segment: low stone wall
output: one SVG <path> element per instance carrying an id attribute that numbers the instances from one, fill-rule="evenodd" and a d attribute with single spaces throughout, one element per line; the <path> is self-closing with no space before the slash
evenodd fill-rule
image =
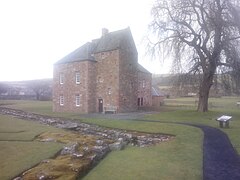
<path id="1" fill-rule="evenodd" d="M 22 119 L 39 122 L 43 124 L 53 126 L 58 128 L 70 130 L 65 133 L 42 133 L 36 140 L 43 142 L 60 142 L 66 144 L 59 154 L 57 155 L 55 159 L 49 160 L 45 160 L 35 167 L 29 170 L 16 179 L 38 178 L 49 179 L 53 179 L 66 176 L 66 172 L 74 177 L 82 176 L 107 155 L 107 153 L 113 150 L 122 150 L 127 145 L 131 145 L 141 147 L 148 147 L 172 139 L 174 136 L 158 134 L 152 134 L 141 132 L 106 128 L 95 125 L 73 121 L 67 119 L 50 117 L 26 112 L 19 110 L 2 107 L 0 107 L 0 114 L 9 115 Z M 61 169 L 56 173 L 53 169 Z M 65 166 L 60 163 L 57 162 L 64 162 Z M 52 171 L 48 170 L 51 166 Z M 55 177 L 57 173 L 59 177 Z M 68 163 L 72 166 L 67 166 Z"/>

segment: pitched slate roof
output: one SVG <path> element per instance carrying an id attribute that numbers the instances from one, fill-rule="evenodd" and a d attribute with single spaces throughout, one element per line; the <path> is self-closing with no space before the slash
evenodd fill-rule
<path id="1" fill-rule="evenodd" d="M 158 88 L 152 87 L 152 96 L 164 96 L 164 94 L 159 92 L 157 89 Z"/>
<path id="2" fill-rule="evenodd" d="M 103 52 L 108 51 L 115 50 L 120 48 L 124 45 L 124 41 L 133 41 L 131 33 L 130 28 L 125 28 L 127 29 L 120 30 L 113 32 L 108 33 L 103 36 L 100 38 L 95 50 L 95 53 Z"/>
<path id="3" fill-rule="evenodd" d="M 92 42 L 88 42 L 69 54 L 57 62 L 56 63 L 56 64 L 60 64 L 78 61 L 88 60 L 95 61 L 93 54 L 101 52 L 109 51 L 118 49 L 122 47 L 123 47 L 126 42 L 126 41 L 133 42 L 133 45 L 136 51 L 137 52 L 133 39 L 130 29 L 131 28 L 126 28 L 126 29 L 110 32 L 102 36 L 101 38 L 93 40 Z"/>
<path id="4" fill-rule="evenodd" d="M 138 71 L 142 71 L 140 72 L 151 74 L 148 70 L 145 69 L 142 65 L 138 64 Z"/>
<path id="5" fill-rule="evenodd" d="M 87 42 L 87 43 L 78 48 L 60 60 L 55 64 L 61 64 L 73 62 L 78 61 L 86 60 L 90 60 L 95 61 L 95 60 L 92 54 L 94 49 L 95 48 L 94 43 Z"/>

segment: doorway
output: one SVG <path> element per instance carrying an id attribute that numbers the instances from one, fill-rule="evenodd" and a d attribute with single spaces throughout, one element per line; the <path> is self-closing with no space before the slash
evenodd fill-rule
<path id="1" fill-rule="evenodd" d="M 140 106 L 141 99 L 139 97 L 138 100 L 137 105 Z"/>
<path id="2" fill-rule="evenodd" d="M 103 99 L 98 99 L 98 100 L 99 113 L 102 113 L 103 111 Z"/>

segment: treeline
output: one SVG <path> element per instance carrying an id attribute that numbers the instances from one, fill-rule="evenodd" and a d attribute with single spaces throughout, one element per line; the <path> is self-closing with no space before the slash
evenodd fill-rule
<path id="1" fill-rule="evenodd" d="M 186 96 L 196 94 L 198 94 L 200 83 L 202 80 L 202 75 L 200 74 L 173 74 L 169 75 L 153 75 L 153 85 L 158 86 L 162 92 L 166 93 L 164 94 L 169 94 L 173 96 Z M 240 77 L 236 76 L 236 74 L 234 78 L 230 73 L 225 73 L 227 74 L 218 74 L 214 76 L 213 83 L 210 91 L 210 95 L 213 96 L 229 96 L 240 95 Z"/>
<path id="2" fill-rule="evenodd" d="M 39 80 L 20 81 L 10 82 L 0 82 L 0 99 L 25 100 L 51 100 L 52 98 L 52 79 L 41 79 Z"/>

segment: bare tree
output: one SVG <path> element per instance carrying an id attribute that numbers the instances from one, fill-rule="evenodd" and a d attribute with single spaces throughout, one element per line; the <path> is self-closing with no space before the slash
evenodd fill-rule
<path id="1" fill-rule="evenodd" d="M 5 93 L 8 91 L 8 85 L 4 83 L 0 83 L 0 94 Z"/>
<path id="2" fill-rule="evenodd" d="M 188 74 L 182 73 L 184 74 L 179 74 L 175 76 L 176 77 L 172 79 L 173 87 L 172 89 L 177 92 L 177 95 L 184 96 L 188 96 L 190 94 L 194 94 L 196 93 L 199 86 L 198 79 L 201 78 L 197 75 L 192 74 Z"/>
<path id="3" fill-rule="evenodd" d="M 157 41 L 151 44 L 155 52 L 158 51 L 164 47 L 168 47 L 169 52 L 173 52 L 175 69 L 180 70 L 184 70 L 193 74 L 202 74 L 199 90 L 198 112 L 199 111 L 203 112 L 208 111 L 208 102 L 209 92 L 213 82 L 214 75 L 217 69 L 224 67 L 228 69 L 229 72 L 234 72 L 239 73 L 240 67 L 239 51 L 240 43 L 240 13 L 239 9 L 240 2 L 237 0 L 157 0 L 152 9 L 153 20 L 150 26 L 154 33 L 157 37 Z"/>
<path id="4" fill-rule="evenodd" d="M 28 87 L 34 91 L 36 95 L 36 99 L 39 100 L 41 100 L 47 98 L 45 97 L 50 98 L 52 90 L 51 85 L 51 81 L 47 79 L 44 79 L 40 80 L 33 80 L 28 82 Z"/>

